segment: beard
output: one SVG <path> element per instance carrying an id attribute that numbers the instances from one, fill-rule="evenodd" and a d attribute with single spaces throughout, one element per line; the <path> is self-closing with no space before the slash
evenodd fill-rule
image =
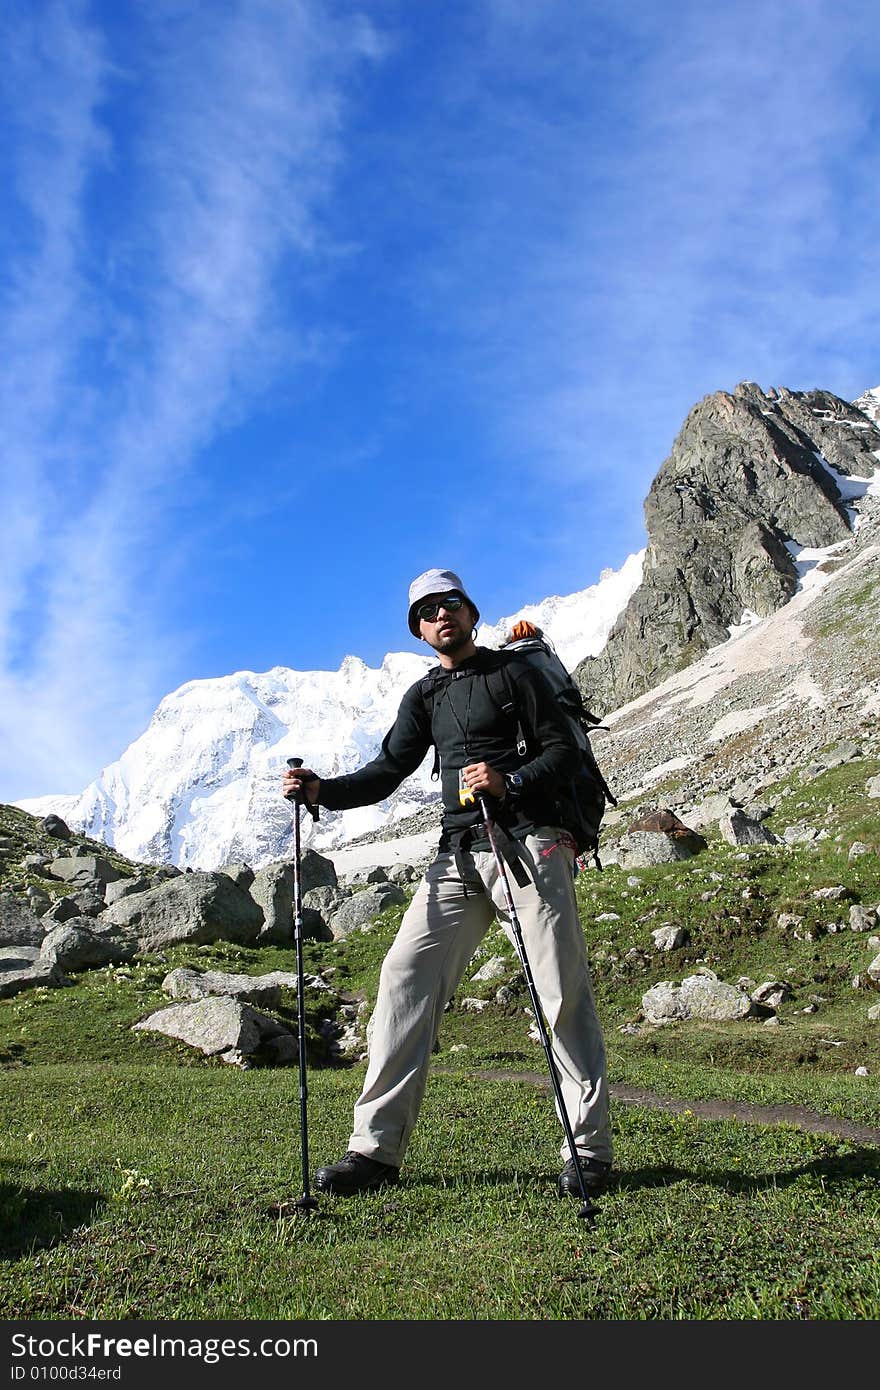
<path id="1" fill-rule="evenodd" d="M 438 638 L 436 642 L 432 644 L 436 650 L 446 652 L 456 652 L 469 643 L 471 637 L 470 633 L 459 629 L 454 632 L 448 634 L 442 638 Z"/>

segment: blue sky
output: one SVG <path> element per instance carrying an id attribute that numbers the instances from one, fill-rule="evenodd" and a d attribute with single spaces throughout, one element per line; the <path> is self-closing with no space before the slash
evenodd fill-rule
<path id="1" fill-rule="evenodd" d="M 548 0 L 366 0 L 361 6 L 328 0 L 8 0 L 2 9 L 0 291 L 0 800 L 79 790 L 142 731 L 161 696 L 185 681 L 240 670 L 335 668 L 348 652 L 376 665 L 387 651 L 413 647 L 403 621 L 408 580 L 432 564 L 457 567 L 490 622 L 530 601 L 583 588 L 644 544 L 643 499 L 691 404 L 742 379 L 853 396 L 880 383 L 880 117 L 876 9 L 865 0 L 634 0 L 624 5 Z"/>

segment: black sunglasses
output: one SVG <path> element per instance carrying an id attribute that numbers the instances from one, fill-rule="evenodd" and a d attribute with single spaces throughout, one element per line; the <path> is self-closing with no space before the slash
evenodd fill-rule
<path id="1" fill-rule="evenodd" d="M 426 603 L 417 608 L 416 615 L 420 620 L 431 622 L 435 621 L 441 607 L 448 612 L 453 612 L 458 610 L 464 602 L 463 598 L 456 594 L 450 594 L 439 600 Z"/>

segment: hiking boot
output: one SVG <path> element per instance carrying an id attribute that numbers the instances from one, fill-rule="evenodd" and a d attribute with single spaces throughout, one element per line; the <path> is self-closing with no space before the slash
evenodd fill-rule
<path id="1" fill-rule="evenodd" d="M 611 1163 L 592 1157 L 580 1156 L 578 1160 L 587 1196 L 594 1196 L 604 1191 L 608 1184 L 611 1168 Z M 557 1183 L 560 1196 L 582 1197 L 573 1159 L 569 1159 L 560 1174 Z"/>
<path id="2" fill-rule="evenodd" d="M 321 1191 L 346 1196 L 398 1182 L 399 1168 L 386 1164 L 355 1151 L 348 1151 L 343 1158 L 336 1163 L 319 1168 L 314 1175 L 314 1187 Z"/>

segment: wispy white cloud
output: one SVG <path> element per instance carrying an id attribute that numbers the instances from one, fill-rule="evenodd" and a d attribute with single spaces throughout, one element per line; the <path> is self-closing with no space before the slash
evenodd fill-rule
<path id="1" fill-rule="evenodd" d="M 0 549 L 0 644 L 5 668 L 14 657 L 18 638 L 14 621 L 36 576 L 44 571 L 47 559 L 45 548 L 54 514 L 56 468 L 65 468 L 53 438 L 59 419 L 76 409 L 73 373 L 82 317 L 87 313 L 78 263 L 83 236 L 82 199 L 89 174 L 106 147 L 94 111 L 103 94 L 104 63 L 99 36 L 83 24 L 77 8 L 59 3 L 48 6 L 42 19 L 23 7 L 3 18 L 5 74 L 14 103 L 7 152 L 7 185 L 16 203 L 23 242 L 15 256 L 7 253 L 0 318 L 0 428 L 3 440 L 2 545 Z"/>
<path id="2" fill-rule="evenodd" d="M 444 116 L 413 156 L 426 158 L 429 195 L 440 205 L 448 189 L 454 234 L 415 269 L 414 288 L 427 316 L 442 313 L 448 329 L 462 337 L 474 385 L 494 407 L 496 438 L 528 478 L 592 481 L 615 469 L 636 507 L 657 464 L 658 417 L 671 437 L 695 396 L 751 376 L 770 384 L 856 389 L 876 339 L 880 213 L 874 196 L 880 159 L 872 134 L 880 60 L 867 38 L 874 23 L 868 3 L 807 0 L 798 5 L 752 0 L 734 6 L 644 3 L 618 7 L 496 0 L 487 7 L 492 24 L 473 38 L 477 56 L 464 73 L 439 77 Z M 454 112 L 474 136 L 451 150 L 443 141 Z"/>
<path id="3" fill-rule="evenodd" d="M 154 600 L 168 579 L 156 573 L 157 538 L 187 489 L 188 464 L 229 419 L 237 400 L 326 350 L 319 327 L 296 335 L 275 301 L 324 251 L 321 211 L 340 161 L 344 81 L 357 65 L 380 55 L 380 44 L 364 18 L 333 20 L 319 4 L 259 0 L 219 5 L 156 3 L 143 15 L 139 49 L 119 55 L 89 20 L 85 4 L 59 2 L 18 7 L 11 22 L 18 60 L 19 227 L 32 223 L 31 250 L 17 249 L 3 338 L 4 360 L 11 365 L 2 396 L 2 429 L 15 448 L 2 511 L 5 625 L 0 690 L 0 797 L 79 789 L 97 769 L 96 750 L 108 748 L 108 730 L 118 730 L 120 749 L 153 707 L 174 653 L 163 647 Z M 97 362 L 104 389 L 76 401 L 78 359 Z M 129 123 L 124 131 L 114 128 L 114 99 L 125 85 Z"/>

